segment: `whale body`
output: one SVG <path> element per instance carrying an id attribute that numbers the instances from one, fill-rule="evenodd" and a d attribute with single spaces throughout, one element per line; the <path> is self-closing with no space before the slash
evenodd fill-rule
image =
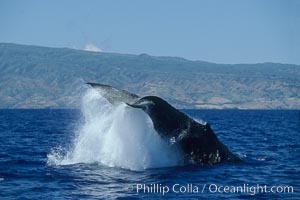
<path id="1" fill-rule="evenodd" d="M 124 103 L 134 108 L 141 109 L 151 118 L 155 130 L 161 137 L 171 145 L 176 145 L 183 154 L 185 164 L 214 164 L 224 162 L 236 162 L 241 160 L 230 151 L 224 144 L 220 142 L 208 123 L 202 124 L 189 117 L 189 116 L 181 112 L 172 106 L 166 101 L 159 97 L 155 96 L 150 96 L 140 97 L 137 95 L 124 90 L 121 90 L 107 85 L 94 83 L 87 83 L 87 84 L 100 91 L 102 96 L 108 100 L 111 104 L 116 105 L 120 103 Z"/>

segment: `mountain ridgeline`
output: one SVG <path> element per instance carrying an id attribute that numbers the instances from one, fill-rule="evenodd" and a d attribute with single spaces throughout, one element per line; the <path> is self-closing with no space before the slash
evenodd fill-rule
<path id="1" fill-rule="evenodd" d="M 65 48 L 52 48 L 4 43 L 0 43 L 0 108 L 79 108 L 82 94 L 87 88 L 86 82 L 94 82 L 106 84 L 132 92 L 141 96 L 150 95 L 156 95 L 165 99 L 177 108 L 211 108 L 222 109 L 226 108 L 253 109 L 300 109 L 300 65 L 269 63 L 247 64 L 218 64 L 200 61 L 191 61 L 176 57 L 162 57 L 150 56 L 146 54 L 136 55 L 97 52 L 90 52 Z"/>

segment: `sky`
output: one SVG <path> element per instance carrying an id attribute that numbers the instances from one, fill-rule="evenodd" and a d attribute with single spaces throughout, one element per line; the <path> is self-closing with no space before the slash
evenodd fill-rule
<path id="1" fill-rule="evenodd" d="M 69 0 L 28 0 L 24 1 L 18 0 L 0 0 L 0 42 L 56 47 L 65 47 L 85 50 L 134 54 L 140 54 L 144 53 L 156 56 L 177 56 L 192 60 L 199 60 L 218 63 L 245 63 L 274 62 L 300 64 L 300 1 L 296 0 L 191 0 L 184 1 L 170 0 L 102 0 Z"/>

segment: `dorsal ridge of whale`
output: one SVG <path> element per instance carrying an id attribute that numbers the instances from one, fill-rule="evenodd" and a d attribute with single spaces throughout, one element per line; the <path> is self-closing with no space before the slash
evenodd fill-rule
<path id="1" fill-rule="evenodd" d="M 138 108 L 139 106 L 149 115 L 153 122 L 154 121 L 155 121 L 154 126 L 156 130 L 160 133 L 164 133 L 165 135 L 172 134 L 172 130 L 180 129 L 181 128 L 186 128 L 183 126 L 188 125 L 182 122 L 182 120 L 187 121 L 194 121 L 194 120 L 190 118 L 185 114 L 179 111 L 164 100 L 162 98 L 155 96 L 147 96 L 143 97 L 133 104 L 129 105 Z M 142 102 L 150 102 L 144 106 L 140 106 L 141 101 Z"/>

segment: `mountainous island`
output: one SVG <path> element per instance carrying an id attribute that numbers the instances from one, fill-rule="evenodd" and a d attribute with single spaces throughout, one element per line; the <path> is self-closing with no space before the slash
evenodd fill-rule
<path id="1" fill-rule="evenodd" d="M 97 82 L 128 90 L 141 96 L 150 95 L 157 95 L 165 99 L 178 108 L 230 109 L 300 109 L 300 65 L 272 63 L 242 64 L 218 64 L 200 61 L 192 61 L 177 57 L 158 57 L 145 54 L 135 55 L 99 52 L 93 52 L 64 48 L 53 48 L 5 43 L 0 43 L 0 108 L 4 109 L 9 108 L 79 108 L 82 96 L 87 87 L 86 82 Z"/>

